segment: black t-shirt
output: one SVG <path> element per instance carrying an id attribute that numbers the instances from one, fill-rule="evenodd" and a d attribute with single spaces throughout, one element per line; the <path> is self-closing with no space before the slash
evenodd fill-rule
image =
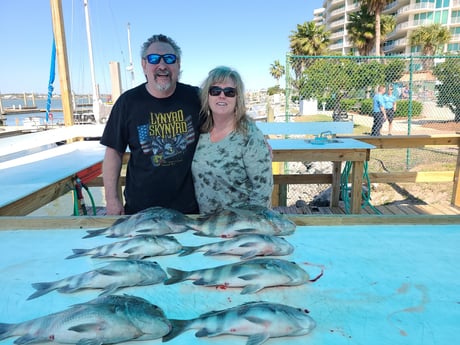
<path id="1" fill-rule="evenodd" d="M 125 210 L 127 214 L 135 213 L 152 206 L 160 206 L 174 209 L 187 214 L 197 213 L 198 207 L 196 202 L 191 170 L 191 163 L 199 135 L 200 117 L 199 119 L 200 108 L 199 89 L 186 84 L 178 83 L 174 94 L 167 98 L 156 98 L 148 93 L 144 84 L 127 91 L 120 96 L 113 107 L 100 142 L 104 145 L 112 148 L 123 154 L 128 146 L 131 154 L 127 167 L 125 193 Z"/>

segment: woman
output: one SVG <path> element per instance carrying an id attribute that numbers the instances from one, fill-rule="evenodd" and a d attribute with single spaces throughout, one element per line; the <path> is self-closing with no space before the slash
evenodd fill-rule
<path id="1" fill-rule="evenodd" d="M 396 96 L 393 95 L 393 89 L 391 86 L 387 89 L 387 93 L 384 96 L 384 102 L 386 114 L 388 122 L 388 135 L 391 136 L 392 134 L 392 123 L 395 115 L 396 109 Z"/>
<path id="2" fill-rule="evenodd" d="M 230 68 L 221 66 L 210 71 L 201 88 L 202 114 L 204 118 L 198 143 L 192 163 L 192 170 L 196 195 L 199 207 L 200 213 L 207 214 L 229 207 L 237 207 L 249 204 L 270 207 L 273 184 L 273 180 L 270 149 L 262 133 L 255 124 L 246 114 L 246 110 L 244 98 L 244 85 L 238 72 Z"/>

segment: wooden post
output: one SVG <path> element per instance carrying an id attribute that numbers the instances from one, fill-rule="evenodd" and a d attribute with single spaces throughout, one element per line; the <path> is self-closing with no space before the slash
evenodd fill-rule
<path id="1" fill-rule="evenodd" d="M 459 152 L 457 156 L 457 161 L 456 168 L 454 174 L 453 187 L 452 194 L 452 198 L 451 202 L 454 206 L 459 207 L 460 207 L 460 145 L 458 145 Z"/>
<path id="2" fill-rule="evenodd" d="M 64 118 L 64 124 L 71 127 L 74 123 L 73 114 L 73 109 L 71 99 L 71 88 L 70 84 L 68 63 L 66 45 L 65 32 L 62 11 L 62 5 L 61 0 L 50 0 L 53 29 L 56 46 L 56 51 L 59 75 L 60 82 L 61 96 Z"/>

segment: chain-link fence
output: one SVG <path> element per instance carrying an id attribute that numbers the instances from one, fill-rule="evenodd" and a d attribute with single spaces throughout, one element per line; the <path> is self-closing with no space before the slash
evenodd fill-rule
<path id="1" fill-rule="evenodd" d="M 354 135 L 371 135 L 374 119 L 373 98 L 379 87 L 383 85 L 387 104 L 391 103 L 387 93 L 390 88 L 396 105 L 391 124 L 385 120 L 378 135 L 425 135 L 454 133 L 460 131 L 460 56 L 402 56 L 368 57 L 342 56 L 300 56 L 286 55 L 286 81 L 284 114 L 275 115 L 275 121 L 354 121 Z M 372 150 L 369 168 L 370 172 L 422 170 L 449 170 L 456 165 L 457 147 L 422 149 Z M 288 188 L 288 204 L 300 199 L 308 201 L 308 196 L 316 195 L 329 186 L 301 186 L 314 192 Z M 319 170 L 328 172 L 329 166 L 317 166 L 310 161 L 303 164 L 289 164 L 290 173 L 314 173 Z"/>

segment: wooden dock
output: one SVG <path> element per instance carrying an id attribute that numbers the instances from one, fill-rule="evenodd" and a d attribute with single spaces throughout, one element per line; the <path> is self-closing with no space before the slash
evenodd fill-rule
<path id="1" fill-rule="evenodd" d="M 396 205 L 392 205 L 366 206 L 361 209 L 361 214 L 374 215 L 460 215 L 460 208 L 454 206 L 448 205 L 421 204 L 417 205 L 413 204 L 402 204 Z M 289 206 L 291 207 L 283 206 L 279 206 L 272 208 L 280 213 L 285 214 L 312 215 L 347 215 L 346 209 L 341 201 L 338 207 L 329 207 L 309 206 L 301 207 Z"/>

